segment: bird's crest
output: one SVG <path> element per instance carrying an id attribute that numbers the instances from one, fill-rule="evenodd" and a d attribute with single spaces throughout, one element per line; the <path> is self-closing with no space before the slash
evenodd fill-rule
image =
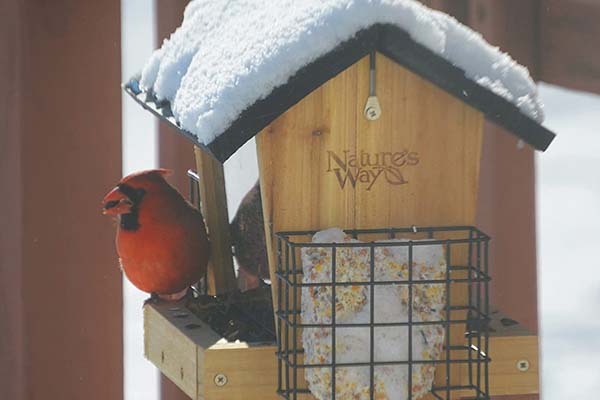
<path id="1" fill-rule="evenodd" d="M 169 169 L 157 168 L 159 169 L 153 169 L 141 171 L 136 172 L 128 175 L 121 179 L 120 183 L 126 183 L 136 178 L 147 178 L 151 179 L 154 177 L 162 177 L 170 175 L 174 172 Z"/>

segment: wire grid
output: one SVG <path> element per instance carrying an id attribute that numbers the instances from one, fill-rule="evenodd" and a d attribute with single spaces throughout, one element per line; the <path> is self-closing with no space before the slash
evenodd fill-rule
<path id="1" fill-rule="evenodd" d="M 459 395 L 475 399 L 489 399 L 489 331 L 489 302 L 488 245 L 490 237 L 474 227 L 466 226 L 436 227 L 418 227 L 406 228 L 374 229 L 364 230 L 345 230 L 346 234 L 362 242 L 324 243 L 310 243 L 311 236 L 317 231 L 280 232 L 276 234 L 278 259 L 277 278 L 277 320 L 278 394 L 285 399 L 313 399 L 303 377 L 298 373 L 309 368 L 331 368 L 331 399 L 336 399 L 336 368 L 345 367 L 369 367 L 370 382 L 369 395 L 370 400 L 375 399 L 374 372 L 376 366 L 391 365 L 408 365 L 407 399 L 416 400 L 412 392 L 412 380 L 413 366 L 421 364 L 435 364 L 435 378 L 430 392 L 436 399 L 449 400 Z M 369 287 L 370 299 L 370 323 L 336 323 L 336 288 L 344 285 L 361 285 Z M 408 285 L 408 321 L 374 322 L 374 288 L 378 285 Z M 336 331 L 337 327 L 370 327 L 370 362 L 336 363 Z M 379 326 L 408 326 L 408 343 L 397 343 L 408 346 L 408 360 L 374 361 L 374 329 Z M 336 282 L 336 250 L 344 247 L 368 248 L 370 252 L 370 276 L 368 280 L 357 282 Z M 374 256 L 376 247 L 408 246 L 408 279 L 393 281 L 374 280 Z M 413 288 L 425 284 L 444 284 L 446 293 L 442 320 L 413 322 Z M 331 286 L 331 323 L 319 324 L 301 324 L 300 294 L 303 287 Z M 446 262 L 445 280 L 412 280 L 413 249 L 423 245 L 443 245 Z M 427 324 L 442 326 L 444 331 L 444 342 L 441 359 L 413 360 L 412 327 Z M 331 328 L 331 362 L 319 364 L 303 363 L 304 350 L 298 337 L 302 328 Z M 310 247 L 331 248 L 331 282 L 303 282 L 301 251 Z M 466 304 L 451 304 L 451 293 L 461 286 L 467 286 Z M 460 384 L 455 383 L 459 377 L 450 375 L 459 369 L 453 365 L 466 365 L 467 379 L 460 379 Z M 451 328 L 465 334 L 458 340 L 451 341 Z M 408 241 L 381 241 L 382 237 L 392 239 L 400 237 Z M 460 262 L 453 262 L 455 258 L 461 258 Z M 463 256 L 453 257 L 461 252 Z"/>

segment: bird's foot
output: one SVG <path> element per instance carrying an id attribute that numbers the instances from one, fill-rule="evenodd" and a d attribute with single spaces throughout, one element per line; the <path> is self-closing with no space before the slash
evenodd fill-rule
<path id="1" fill-rule="evenodd" d="M 237 277 L 238 289 L 242 292 L 248 291 L 260 287 L 260 283 L 261 279 L 256 275 L 252 273 L 246 271 L 244 268 L 240 267 L 238 271 L 238 279 Z"/>
<path id="2" fill-rule="evenodd" d="M 190 288 L 187 288 L 179 292 L 170 294 L 160 294 L 153 292 L 151 293 L 149 298 L 144 301 L 144 305 L 149 304 L 157 304 L 163 301 L 172 302 L 176 302 L 181 300 L 185 297 L 194 298 Z"/>
<path id="3" fill-rule="evenodd" d="M 161 300 L 172 301 L 178 301 L 184 298 L 188 293 L 189 288 L 187 288 L 179 292 L 170 294 L 159 294 L 158 296 Z"/>
<path id="4" fill-rule="evenodd" d="M 258 288 L 270 287 L 270 284 L 266 282 L 261 278 L 260 280 L 259 278 Z"/>
<path id="5" fill-rule="evenodd" d="M 199 296 L 199 293 L 195 288 L 191 287 L 187 289 L 187 292 L 184 298 L 185 298 L 185 306 L 186 308 L 191 304 L 193 303 L 195 299 Z"/>
<path id="6" fill-rule="evenodd" d="M 159 301 L 159 295 L 155 293 L 151 293 L 149 298 L 144 301 L 144 306 L 147 304 L 157 304 Z"/>

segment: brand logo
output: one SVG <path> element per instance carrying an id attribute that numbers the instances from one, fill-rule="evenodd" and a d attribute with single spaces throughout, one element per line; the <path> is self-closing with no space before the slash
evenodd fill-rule
<path id="1" fill-rule="evenodd" d="M 403 173 L 404 167 L 414 166 L 419 163 L 419 153 L 406 150 L 395 152 L 380 152 L 372 153 L 362 150 L 358 152 L 354 152 L 349 150 L 345 150 L 340 153 L 332 151 L 327 151 L 328 164 L 328 168 L 326 172 L 333 174 L 342 189 L 348 185 L 355 189 L 357 185 L 366 186 L 366 190 L 370 190 L 378 181 L 386 182 L 392 185 L 398 185 L 407 184 L 408 182 Z"/>

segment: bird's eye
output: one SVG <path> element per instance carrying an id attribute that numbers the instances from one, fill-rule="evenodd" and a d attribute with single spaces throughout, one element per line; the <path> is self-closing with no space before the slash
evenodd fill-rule
<path id="1" fill-rule="evenodd" d="M 120 191 L 125 195 L 132 204 L 139 204 L 139 203 L 145 194 L 146 192 L 144 189 L 140 188 L 134 188 L 126 184 L 119 184 L 118 186 Z"/>
<path id="2" fill-rule="evenodd" d="M 110 201 L 105 204 L 105 209 L 107 209 L 107 210 L 114 207 L 118 205 L 120 201 L 118 200 L 112 200 L 114 201 Z"/>

